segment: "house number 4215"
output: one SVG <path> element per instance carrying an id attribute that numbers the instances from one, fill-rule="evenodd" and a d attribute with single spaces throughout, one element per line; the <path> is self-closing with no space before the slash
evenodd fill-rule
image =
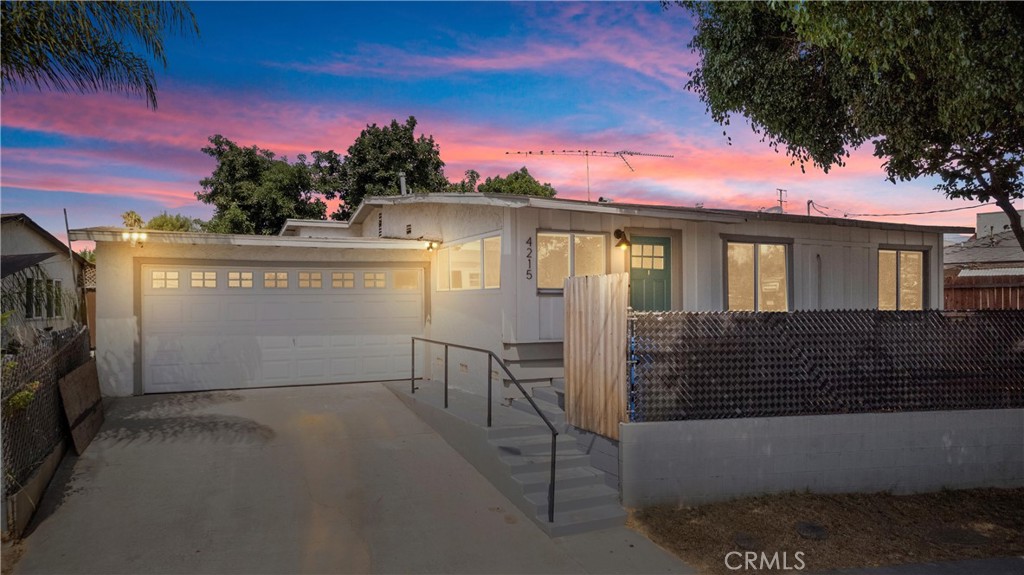
<path id="1" fill-rule="evenodd" d="M 526 245 L 526 280 L 532 280 L 534 276 L 532 267 L 533 251 L 533 243 L 532 236 L 525 241 Z"/>

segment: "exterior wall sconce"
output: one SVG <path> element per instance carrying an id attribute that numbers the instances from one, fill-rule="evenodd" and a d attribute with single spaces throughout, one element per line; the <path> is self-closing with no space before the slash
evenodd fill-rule
<path id="1" fill-rule="evenodd" d="M 438 242 L 428 241 L 429 242 L 425 242 L 425 246 L 428 252 L 432 252 L 438 248 L 439 244 Z"/>
<path id="2" fill-rule="evenodd" d="M 133 230 L 129 231 L 122 232 L 122 240 L 130 243 L 131 247 L 136 247 L 137 244 L 146 240 L 148 235 L 144 232 L 140 232 Z"/>
<path id="3" fill-rule="evenodd" d="M 616 242 L 615 247 L 620 249 L 625 250 L 629 249 L 632 245 L 628 237 L 624 231 L 620 229 L 616 229 L 613 235 L 618 241 Z"/>

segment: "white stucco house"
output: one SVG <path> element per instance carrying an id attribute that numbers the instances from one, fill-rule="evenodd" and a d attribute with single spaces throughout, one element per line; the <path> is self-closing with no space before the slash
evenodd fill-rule
<path id="1" fill-rule="evenodd" d="M 3 327 L 3 341 L 5 349 L 8 344 L 32 345 L 40 335 L 48 331 L 65 329 L 81 322 L 80 311 L 84 301 L 78 288 L 85 269 L 92 266 L 79 255 L 71 252 L 67 246 L 23 213 L 11 213 L 0 216 L 0 259 L 0 273 L 2 277 L 2 309 L 6 317 Z"/>
<path id="2" fill-rule="evenodd" d="M 758 212 L 594 202 L 486 194 L 434 194 L 366 198 L 348 222 L 288 220 L 278 236 L 243 236 L 149 231 L 145 239 L 130 239 L 120 227 L 72 230 L 71 239 L 97 242 L 97 357 L 104 394 L 109 395 L 409 378 L 411 335 L 490 349 L 503 359 L 521 381 L 543 382 L 562 375 L 563 281 L 566 276 L 627 272 L 631 275 L 631 305 L 637 309 L 709 310 L 914 309 L 942 307 L 943 233 L 968 233 L 966 228 L 922 226 Z M 486 357 L 452 350 L 449 360 L 454 384 L 478 389 L 487 376 Z M 441 366 L 441 348 L 417 353 L 416 375 L 429 375 Z"/>

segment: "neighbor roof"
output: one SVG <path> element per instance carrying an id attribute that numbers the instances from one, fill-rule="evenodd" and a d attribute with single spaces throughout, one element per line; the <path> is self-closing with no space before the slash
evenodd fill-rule
<path id="1" fill-rule="evenodd" d="M 975 237 L 961 243 L 944 248 L 944 263 L 948 265 L 958 265 L 1000 263 L 1013 263 L 1024 262 L 1024 252 L 1018 243 L 1012 231 L 1006 231 L 979 238 Z"/>
<path id="2" fill-rule="evenodd" d="M 42 253 L 16 254 L 0 256 L 0 278 L 5 278 L 44 261 L 58 254 L 53 252 L 46 252 Z"/>
<path id="3" fill-rule="evenodd" d="M 453 203 L 517 208 L 528 207 L 620 215 L 625 215 L 737 224 L 749 221 L 774 221 L 878 229 L 940 233 L 974 233 L 972 227 L 932 226 L 850 219 L 750 211 L 612 202 L 595 202 L 503 194 L 461 193 L 436 193 L 432 194 L 413 194 L 402 196 L 368 196 L 356 209 L 351 219 L 352 223 L 361 223 L 367 216 L 372 206 L 424 203 L 436 204 Z"/>
<path id="4" fill-rule="evenodd" d="M 46 230 L 40 226 L 24 213 L 8 213 L 6 214 L 0 214 L 0 224 L 19 223 L 23 223 L 57 248 L 59 251 L 54 253 L 63 253 L 69 251 L 69 246 L 61 241 Z M 76 253 L 72 252 L 74 259 L 80 264 L 85 266 L 88 262 L 83 257 Z"/>

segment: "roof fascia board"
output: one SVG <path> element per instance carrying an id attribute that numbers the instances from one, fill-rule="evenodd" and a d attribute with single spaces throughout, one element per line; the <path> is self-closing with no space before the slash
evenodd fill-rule
<path id="1" fill-rule="evenodd" d="M 15 221 L 23 223 L 53 245 L 59 247 L 61 251 L 57 253 L 62 254 L 70 251 L 75 262 L 83 266 L 89 263 L 82 256 L 72 250 L 69 245 L 62 242 L 46 230 L 25 214 L 21 213 L 14 214 L 4 214 L 4 219 L 10 221 Z M 69 242 L 74 239 L 69 236 Z"/>

